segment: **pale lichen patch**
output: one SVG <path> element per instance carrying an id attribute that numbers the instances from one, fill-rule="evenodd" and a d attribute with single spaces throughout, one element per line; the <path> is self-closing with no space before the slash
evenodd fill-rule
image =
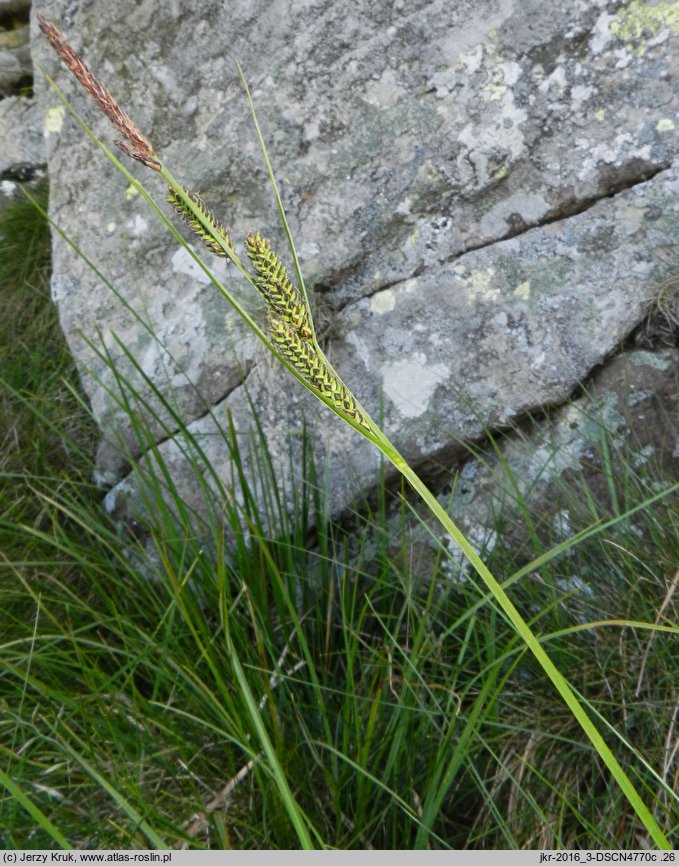
<path id="1" fill-rule="evenodd" d="M 379 80 L 374 82 L 369 82 L 366 86 L 365 98 L 367 102 L 373 105 L 381 107 L 390 107 L 396 104 L 404 95 L 404 89 L 398 84 L 395 71 L 389 68 L 384 70 Z"/>
<path id="2" fill-rule="evenodd" d="M 504 82 L 501 70 L 497 69 L 493 71 L 490 79 L 483 88 L 489 101 L 500 101 L 507 91 L 507 86 Z"/>
<path id="3" fill-rule="evenodd" d="M 450 369 L 442 363 L 430 364 L 423 353 L 414 353 L 411 357 L 383 365 L 383 391 L 405 418 L 416 418 L 425 413 L 438 385 L 450 376 Z"/>
<path id="4" fill-rule="evenodd" d="M 46 110 L 44 125 L 46 132 L 56 133 L 60 133 L 62 128 L 65 115 L 65 108 L 62 104 Z"/>
<path id="5" fill-rule="evenodd" d="M 469 76 L 475 73 L 481 68 L 483 57 L 483 45 L 480 43 L 458 57 L 457 69 L 464 70 Z"/>
<path id="6" fill-rule="evenodd" d="M 132 236 L 137 237 L 144 235 L 147 231 L 149 226 L 147 220 L 137 213 L 129 222 L 129 225 Z"/>
<path id="7" fill-rule="evenodd" d="M 528 300 L 531 294 L 530 281 L 526 280 L 521 282 L 515 287 L 513 292 L 514 296 L 521 300 Z"/>
<path id="8" fill-rule="evenodd" d="M 203 284 L 208 284 L 210 281 L 208 276 L 191 256 L 182 246 L 173 253 L 171 260 L 171 265 L 173 273 L 181 273 L 192 278 Z"/>
<path id="9" fill-rule="evenodd" d="M 539 84 L 539 90 L 544 93 L 555 92 L 560 93 L 564 91 L 567 84 L 566 73 L 562 66 L 557 66 L 548 77 L 547 77 Z"/>
<path id="10" fill-rule="evenodd" d="M 581 109 L 583 104 L 585 103 L 594 92 L 594 88 L 589 85 L 575 85 L 571 91 L 571 100 L 573 109 L 577 111 Z"/>
<path id="11" fill-rule="evenodd" d="M 411 214 L 412 210 L 412 201 L 411 197 L 407 195 L 402 201 L 400 201 L 396 208 L 396 213 L 400 215 L 407 216 Z"/>
<path id="12" fill-rule="evenodd" d="M 656 125 L 656 130 L 659 132 L 664 132 L 671 131 L 675 129 L 675 125 L 674 121 L 670 118 L 661 118 Z"/>
<path id="13" fill-rule="evenodd" d="M 487 103 L 492 105 L 491 113 L 480 122 L 475 118 L 458 131 L 457 140 L 466 147 L 468 151 L 465 158 L 473 168 L 477 185 L 493 178 L 498 169 L 508 161 L 518 158 L 525 152 L 526 144 L 522 127 L 528 116 L 526 109 L 515 102 L 514 93 L 504 82 L 502 69 L 495 69 L 483 92 Z"/>
<path id="14" fill-rule="evenodd" d="M 597 54 L 606 49 L 610 42 L 612 37 L 611 30 L 611 23 L 615 20 L 615 16 L 606 12 L 602 12 L 595 23 L 590 41 L 590 48 L 593 54 Z"/>
<path id="15" fill-rule="evenodd" d="M 473 303 L 477 301 L 494 301 L 498 299 L 500 295 L 500 290 L 493 283 L 496 271 L 494 267 L 475 270 L 465 276 L 461 276 L 462 281 L 466 284 L 468 289 L 467 293 L 469 302 Z"/>
<path id="16" fill-rule="evenodd" d="M 393 311 L 396 305 L 396 300 L 394 292 L 390 289 L 386 289 L 373 295 L 370 301 L 370 310 L 373 314 L 380 315 Z"/>

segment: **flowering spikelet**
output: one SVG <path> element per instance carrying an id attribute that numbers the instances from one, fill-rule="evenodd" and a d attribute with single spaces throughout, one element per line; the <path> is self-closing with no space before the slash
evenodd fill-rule
<path id="1" fill-rule="evenodd" d="M 268 305 L 270 314 L 280 318 L 306 340 L 311 339 L 313 332 L 309 310 L 299 291 L 290 281 L 285 268 L 277 254 L 271 249 L 270 242 L 257 233 L 249 233 L 245 240 L 246 250 L 255 270 L 257 286 Z"/>
<path id="2" fill-rule="evenodd" d="M 324 358 L 317 350 L 311 341 L 303 338 L 288 321 L 270 317 L 270 326 L 271 339 L 281 353 L 302 376 L 308 382 L 327 398 L 343 413 L 350 417 L 367 430 L 372 430 L 361 411 L 355 398 L 338 377 Z"/>
<path id="3" fill-rule="evenodd" d="M 157 171 L 160 171 L 160 163 L 151 144 L 126 113 L 118 104 L 108 90 L 94 75 L 89 68 L 69 44 L 64 36 L 56 26 L 38 14 L 38 25 L 47 38 L 55 52 L 93 98 L 100 108 L 118 129 L 126 141 L 115 140 L 116 145 L 128 155 Z"/>
<path id="4" fill-rule="evenodd" d="M 219 256 L 226 257 L 226 251 L 190 210 L 178 194 L 172 188 L 168 188 L 167 195 L 167 201 L 171 204 L 178 215 L 188 224 L 191 229 L 213 253 Z M 221 223 L 207 207 L 198 195 L 183 187 L 185 193 L 194 204 L 215 233 L 221 238 L 227 246 L 233 249 L 234 245 L 229 233 Z"/>

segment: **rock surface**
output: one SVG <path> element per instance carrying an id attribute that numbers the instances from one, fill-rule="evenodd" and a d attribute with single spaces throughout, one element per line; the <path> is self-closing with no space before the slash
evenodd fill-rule
<path id="1" fill-rule="evenodd" d="M 512 1 L 366 3 L 347 16 L 345 4 L 323 0 L 312 7 L 290 2 L 232 4 L 171 2 L 159 17 L 155 1 L 86 4 L 47 0 L 40 11 L 56 22 L 150 138 L 174 175 L 203 196 L 236 236 L 257 227 L 284 249 L 235 65 L 239 58 L 247 74 L 281 186 L 304 272 L 327 330 L 328 354 L 367 409 L 384 417 L 385 429 L 408 459 L 424 465 L 454 461 L 461 452 L 458 442 L 562 400 L 635 329 L 663 278 L 663 256 L 677 245 L 679 230 L 679 171 L 677 165 L 679 3 Z M 52 217 L 113 286 L 106 286 L 69 245 L 56 241 L 53 294 L 104 437 L 97 468 L 103 484 L 119 484 L 128 468 L 117 443 L 141 454 L 101 347 L 152 410 L 152 428 L 177 482 L 199 506 L 199 489 L 173 432 L 178 425 L 154 391 L 167 397 L 202 443 L 212 464 L 228 474 L 228 455 L 217 430 L 228 409 L 244 438 L 252 428 L 250 400 L 256 405 L 274 460 L 286 466 L 305 418 L 327 450 L 330 490 L 338 512 L 373 483 L 379 462 L 373 448 L 318 406 L 294 381 L 282 377 L 196 266 L 84 135 L 43 82 L 39 82 L 52 182 Z M 104 141 L 110 144 L 114 134 L 36 34 L 33 53 Z M 159 202 L 164 197 L 160 180 L 133 166 Z M 109 497 L 130 491 L 125 481 Z M 234 286 L 234 273 L 216 270 Z"/>
<path id="2" fill-rule="evenodd" d="M 482 457 L 469 460 L 441 500 L 478 552 L 488 551 L 497 541 L 492 526 L 502 514 L 504 543 L 509 547 L 525 540 L 527 529 L 517 497 L 533 514 L 557 527 L 564 540 L 571 536 L 569 506 L 581 507 L 568 490 L 572 477 L 584 476 L 590 494 L 605 503 L 610 495 L 609 467 L 601 464 L 604 441 L 611 465 L 621 472 L 615 483 L 620 492 L 625 489 L 624 476 L 632 490 L 631 478 L 646 479 L 672 478 L 679 456 L 679 352 L 666 347 L 653 352 L 634 348 L 621 353 L 593 375 L 577 398 L 499 439 L 502 460 L 488 447 Z M 421 553 L 429 547 L 431 557 L 437 548 L 431 541 L 440 535 L 440 529 L 434 525 L 428 530 L 422 528 L 432 521 L 425 514 L 424 523 L 414 529 L 413 543 Z M 470 567 L 452 540 L 446 540 L 451 554 L 450 577 L 463 580 Z M 647 486 L 642 495 L 649 497 L 661 491 Z M 647 472 L 643 465 L 653 463 L 654 469 Z M 637 500 L 626 502 L 627 508 L 638 504 Z"/>

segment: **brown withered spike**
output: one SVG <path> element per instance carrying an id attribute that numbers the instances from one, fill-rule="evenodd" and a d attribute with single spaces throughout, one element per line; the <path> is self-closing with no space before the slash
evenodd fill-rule
<path id="1" fill-rule="evenodd" d="M 160 164 L 156 157 L 153 147 L 129 116 L 119 105 L 108 90 L 94 75 L 90 69 L 70 45 L 59 29 L 40 14 L 37 17 L 40 29 L 44 33 L 55 52 L 92 97 L 103 112 L 117 128 L 130 145 L 117 141 L 116 144 L 126 153 L 154 170 L 160 170 Z"/>

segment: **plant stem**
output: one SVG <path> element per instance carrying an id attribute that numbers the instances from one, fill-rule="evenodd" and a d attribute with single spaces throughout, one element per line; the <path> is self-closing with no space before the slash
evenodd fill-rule
<path id="1" fill-rule="evenodd" d="M 634 786 L 578 700 L 569 684 L 554 664 L 499 582 L 493 576 L 467 539 L 432 493 L 403 457 L 398 452 L 383 433 L 383 440 L 378 447 L 409 483 L 460 549 L 502 608 L 507 618 L 523 639 L 565 702 L 603 760 L 658 847 L 665 850 L 671 850 L 671 845 L 648 809 L 642 801 Z"/>

